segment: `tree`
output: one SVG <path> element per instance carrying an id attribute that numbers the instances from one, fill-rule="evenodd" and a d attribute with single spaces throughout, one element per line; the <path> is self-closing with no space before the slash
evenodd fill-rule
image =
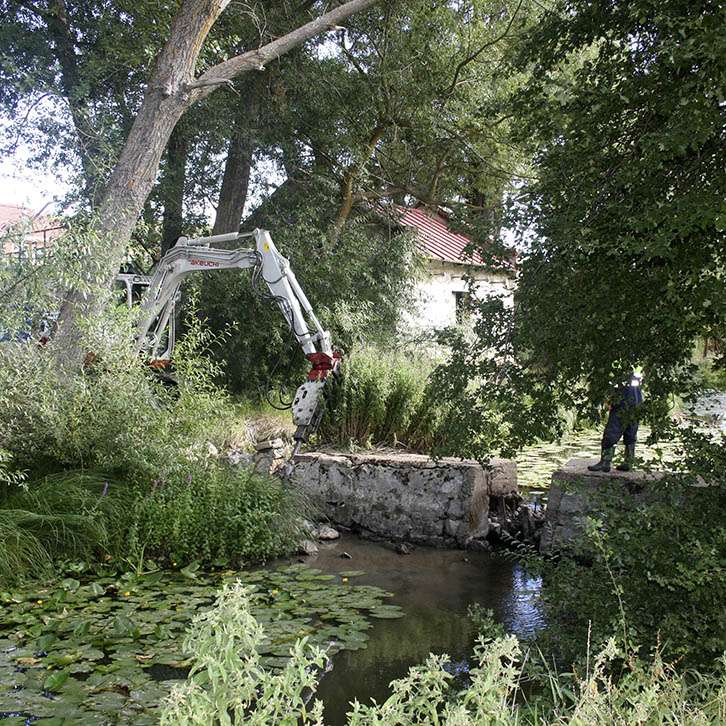
<path id="1" fill-rule="evenodd" d="M 290 259 L 312 302 L 333 332 L 337 344 L 347 351 L 360 337 L 388 345 L 400 322 L 401 306 L 411 302 L 412 278 L 416 273 L 409 240 L 402 237 L 381 212 L 387 202 L 449 204 L 458 194 L 471 217 L 481 216 L 485 197 L 492 210 L 501 205 L 501 190 L 509 177 L 485 170 L 514 168 L 519 161 L 505 141 L 506 124 L 480 117 L 482 104 L 491 103 L 509 87 L 507 79 L 495 78 L 502 56 L 531 17 L 525 4 L 487 0 L 453 4 L 448 0 L 386 3 L 386 7 L 357 15 L 336 36 L 336 44 L 310 45 L 268 67 L 256 122 L 244 121 L 248 136 L 256 139 L 258 157 L 276 161 L 287 179 L 244 223 L 269 228 Z M 213 329 L 220 331 L 233 319 L 238 323 L 218 355 L 227 359 L 230 385 L 253 396 L 268 378 L 283 378 L 294 362 L 286 338 L 268 335 L 276 315 L 253 296 L 244 277 L 214 275 L 202 283 L 202 307 Z M 232 103 L 233 94 L 221 92 Z"/>
<path id="2" fill-rule="evenodd" d="M 494 428 L 514 446 L 560 428 L 559 406 L 592 416 L 625 368 L 642 365 L 648 388 L 648 416 L 657 430 L 668 426 L 669 395 L 684 392 L 692 382 L 691 353 L 697 336 L 723 338 L 725 328 L 723 202 L 726 191 L 723 133 L 726 111 L 720 99 L 726 72 L 721 10 L 719 2 L 653 2 L 610 3 L 597 0 L 565 0 L 541 18 L 517 51 L 515 67 L 532 69 L 532 75 L 507 109 L 520 120 L 511 139 L 534 154 L 533 174 L 521 186 L 513 208 L 526 251 L 520 258 L 516 308 L 513 315 L 492 303 L 485 304 L 475 340 L 456 340 L 451 370 L 440 379 L 447 396 L 468 401 L 472 414 L 462 426 L 462 441 L 474 446 L 482 426 L 492 426 L 478 442 L 497 443 Z M 506 411 L 507 429 L 502 429 L 488 403 Z"/>
<path id="3" fill-rule="evenodd" d="M 50 160 L 63 169 L 77 169 L 80 182 L 78 198 L 87 205 L 100 203 L 109 170 L 109 164 L 129 130 L 140 99 L 140 92 L 151 62 L 159 47 L 158 30 L 165 25 L 169 15 L 168 9 L 156 3 L 98 2 L 68 3 L 64 0 L 1 0 L 0 13 L 14 21 L 0 25 L 3 59 L 0 69 L 0 105 L 5 115 L 15 121 L 7 126 L 4 153 L 12 153 L 19 142 L 24 141 L 31 150 L 31 162 L 46 163 Z"/>
<path id="4" fill-rule="evenodd" d="M 289 138 L 282 148 L 287 176 L 303 176 L 335 184 L 337 209 L 329 224 L 332 245 L 356 211 L 382 200 L 419 200 L 432 206 L 460 199 L 470 213 L 486 199 L 492 209 L 501 206 L 502 189 L 507 185 L 520 159 L 506 142 L 507 122 L 482 115 L 483 108 L 499 99 L 512 82 L 499 72 L 501 58 L 534 16 L 529 3 L 479 0 L 453 4 L 448 0 L 388 3 L 381 13 L 359 13 L 337 37 L 337 48 L 326 47 L 323 60 L 312 58 L 296 67 L 302 71 L 293 78 L 282 66 L 283 103 L 275 110 L 290 129 L 277 134 Z"/>
<path id="5" fill-rule="evenodd" d="M 532 229 L 538 240 L 523 265 L 520 292 L 521 335 L 542 364 L 567 377 L 588 376 L 590 392 L 597 397 L 605 391 L 613 370 L 638 361 L 647 367 L 651 383 L 665 391 L 683 381 L 696 335 L 722 336 L 726 310 L 723 292 L 724 246 L 722 207 L 725 193 L 723 130 L 726 112 L 719 99 L 726 72 L 719 2 L 639 2 L 617 5 L 587 0 L 566 1 L 561 12 L 548 14 L 525 46 L 520 63 L 537 63 L 537 70 L 515 106 L 527 119 L 522 132 L 542 143 L 536 159 L 537 178 L 523 190 L 523 223 Z M 574 58 L 572 73 L 552 80 L 557 64 Z"/>
<path id="6" fill-rule="evenodd" d="M 93 193 L 95 219 L 92 230 L 107 242 L 108 253 L 102 264 L 104 272 L 100 281 L 109 285 L 123 258 L 127 242 L 154 184 L 163 154 L 173 129 L 188 109 L 208 96 L 217 88 L 231 84 L 236 77 L 248 71 L 261 69 L 266 64 L 323 31 L 342 22 L 352 14 L 373 4 L 375 0 L 351 0 L 259 47 L 220 61 L 196 77 L 198 58 L 207 35 L 230 0 L 187 0 L 182 3 L 173 20 L 166 42 L 156 60 L 148 81 L 141 104 L 110 177 L 101 194 Z M 75 321 L 78 313 L 89 308 L 87 299 L 71 290 L 63 305 L 54 346 L 62 358 L 77 359 Z M 44 19 L 48 26 L 58 20 L 66 9 L 65 0 L 53 0 L 48 5 L 38 6 L 28 0 L 21 3 L 22 7 Z M 74 87 L 72 97 L 77 100 L 82 94 Z M 69 75 L 63 68 L 63 79 Z M 71 49 L 72 61 L 76 50 Z"/>

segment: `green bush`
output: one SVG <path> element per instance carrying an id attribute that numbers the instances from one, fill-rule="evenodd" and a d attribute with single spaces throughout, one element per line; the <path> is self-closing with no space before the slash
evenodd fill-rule
<path id="1" fill-rule="evenodd" d="M 122 478 L 133 481 L 146 481 L 186 468 L 192 462 L 201 462 L 206 458 L 208 440 L 220 445 L 230 427 L 233 410 L 225 394 L 213 384 L 214 367 L 204 354 L 210 342 L 200 323 L 194 320 L 185 340 L 179 345 L 176 359 L 178 386 L 170 390 L 140 363 L 131 346 L 132 328 L 124 310 L 92 321 L 85 329 L 86 348 L 93 352 L 93 361 L 72 371 L 59 369 L 51 351 L 29 344 L 8 344 L 0 346 L 0 447 L 12 453 L 16 467 L 38 474 L 65 469 L 99 469 L 120 474 Z"/>
<path id="2" fill-rule="evenodd" d="M 292 516 L 300 507 L 277 481 L 247 472 L 233 472 L 216 461 L 213 447 L 223 451 L 231 438 L 237 438 L 239 423 L 233 402 L 215 382 L 221 374 L 209 352 L 219 337 L 208 332 L 191 299 L 185 334 L 175 350 L 175 374 L 178 384 L 169 388 L 141 363 L 132 348 L 133 322 L 126 309 L 111 310 L 82 322 L 83 346 L 90 354 L 75 368 L 59 367 L 51 349 L 12 340 L 0 345 L 0 492 L 0 580 L 43 573 L 57 560 L 112 555 L 135 567 L 151 556 L 180 563 L 257 560 L 280 554 L 294 543 Z"/>
<path id="3" fill-rule="evenodd" d="M 255 725 L 311 723 L 311 716 L 317 723 L 321 712 L 319 704 L 307 709 L 308 693 L 317 686 L 316 671 L 326 663 L 323 651 L 306 645 L 306 638 L 293 648 L 294 656 L 280 673 L 273 673 L 262 666 L 258 649 L 265 637 L 264 630 L 251 613 L 249 597 L 252 592 L 238 582 L 224 587 L 213 608 L 196 616 L 184 639 L 184 650 L 192 656 L 192 667 L 187 681 L 174 687 L 162 706 L 161 726 L 207 726 L 214 723 Z"/>
<path id="4" fill-rule="evenodd" d="M 120 549 L 132 562 L 147 558 L 161 559 L 173 565 L 185 565 L 195 560 L 205 564 L 224 564 L 237 565 L 244 562 L 257 561 L 284 554 L 295 548 L 299 538 L 297 515 L 301 509 L 295 494 L 278 479 L 249 470 L 234 469 L 211 462 L 180 477 L 154 480 L 148 489 L 134 500 L 123 539 L 119 543 Z"/>
<path id="5" fill-rule="evenodd" d="M 391 684 L 392 695 L 382 704 L 363 705 L 354 701 L 347 722 L 350 726 L 381 726 L 389 724 L 459 726 L 482 726 L 486 724 L 530 726 L 610 726 L 614 724 L 671 724 L 675 726 L 723 723 L 726 716 L 726 675 L 723 669 L 715 675 L 679 674 L 658 655 L 645 661 L 619 649 L 611 639 L 589 663 L 583 674 L 558 674 L 548 669 L 535 684 L 527 675 L 520 645 L 513 635 L 490 640 L 478 639 L 468 687 L 459 693 L 453 676 L 447 671 L 448 656 L 431 654 L 425 663 Z M 186 683 L 175 687 L 162 706 L 161 725 L 200 726 L 218 722 L 234 724 L 313 724 L 323 726 L 322 704 L 303 697 L 317 688 L 317 676 L 326 658 L 302 639 L 291 649 L 289 664 L 278 674 L 262 668 L 257 650 L 266 633 L 250 613 L 249 592 L 239 583 L 224 588 L 214 608 L 196 617 L 184 643 L 192 659 L 192 671 Z"/>
<path id="6" fill-rule="evenodd" d="M 695 376 L 696 382 L 701 388 L 709 390 L 726 391 L 726 365 L 723 360 L 719 359 L 700 360 Z"/>
<path id="7" fill-rule="evenodd" d="M 726 495 L 722 483 L 715 481 L 708 487 L 693 487 L 694 479 L 674 477 L 665 481 L 648 483 L 648 502 L 635 506 L 623 506 L 621 488 L 601 487 L 596 507 L 599 514 L 591 522 L 590 535 L 581 542 L 574 557 L 567 557 L 546 566 L 542 596 L 550 632 L 545 647 L 559 651 L 567 663 L 573 658 L 589 631 L 596 646 L 603 644 L 612 632 L 620 632 L 632 647 L 650 651 L 659 647 L 668 658 L 681 660 L 691 666 L 709 668 L 722 653 L 726 639 L 724 554 L 726 550 L 726 528 L 722 514 L 726 505 Z"/>
<path id="8" fill-rule="evenodd" d="M 29 482 L 27 489 L 7 489 L 0 498 L 0 583 L 8 584 L 24 578 L 47 575 L 58 561 L 81 560 L 92 562 L 109 558 L 122 567 L 141 568 L 146 559 L 181 567 L 195 561 L 207 565 L 236 565 L 263 560 L 287 553 L 295 547 L 300 535 L 298 517 L 303 508 L 294 493 L 277 479 L 248 470 L 233 469 L 209 460 L 205 466 L 190 467 L 187 474 L 163 480 L 159 478 L 144 486 L 110 479 L 99 473 L 68 472 Z"/>
<path id="9" fill-rule="evenodd" d="M 402 312 L 413 304 L 415 297 L 414 281 L 420 270 L 412 234 L 399 234 L 394 245 L 379 216 L 373 214 L 351 220 L 335 244 L 331 244 L 328 234 L 330 221 L 337 215 L 337 196 L 318 184 L 300 186 L 292 181 L 254 213 L 248 225 L 269 229 L 280 252 L 289 259 L 292 268 L 319 318 L 331 333 L 334 344 L 347 353 L 361 342 L 388 340 L 394 337 Z M 259 398 L 272 385 L 298 386 L 309 366 L 275 304 L 257 294 L 245 273 L 230 271 L 195 277 L 194 285 L 199 285 L 203 309 L 213 330 L 220 331 L 233 322 L 235 331 L 215 352 L 225 363 L 226 381 L 231 390 L 250 398 Z"/>
<path id="10" fill-rule="evenodd" d="M 374 347 L 366 347 L 353 352 L 344 360 L 341 380 L 331 388 L 326 414 L 318 434 L 320 442 L 342 447 L 379 445 L 398 446 L 425 452 L 430 450 L 443 414 L 441 408 L 434 403 L 428 391 L 428 374 L 433 364 L 423 355 L 398 352 L 384 352 Z"/>

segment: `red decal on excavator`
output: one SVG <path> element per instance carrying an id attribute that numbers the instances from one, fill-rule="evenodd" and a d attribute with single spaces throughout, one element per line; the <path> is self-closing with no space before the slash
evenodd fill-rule
<path id="1" fill-rule="evenodd" d="M 219 267 L 219 263 L 214 261 L 198 259 L 190 259 L 189 262 L 193 265 L 208 267 Z"/>

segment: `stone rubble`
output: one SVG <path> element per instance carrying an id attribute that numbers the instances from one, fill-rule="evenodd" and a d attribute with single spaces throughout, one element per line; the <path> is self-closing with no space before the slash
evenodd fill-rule
<path id="1" fill-rule="evenodd" d="M 340 533 L 335 529 L 329 526 L 325 525 L 321 525 L 316 529 L 314 535 L 315 539 L 323 541 L 331 541 L 340 538 Z"/>
<path id="2" fill-rule="evenodd" d="M 319 549 L 316 543 L 308 539 L 300 541 L 298 553 L 307 556 L 314 556 L 319 553 Z"/>

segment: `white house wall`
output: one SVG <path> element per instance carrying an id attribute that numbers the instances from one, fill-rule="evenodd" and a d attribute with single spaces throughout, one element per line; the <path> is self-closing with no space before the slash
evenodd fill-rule
<path id="1" fill-rule="evenodd" d="M 426 329 L 447 327 L 456 324 L 456 292 L 468 292 L 465 275 L 472 274 L 476 281 L 474 290 L 477 297 L 482 298 L 494 293 L 503 296 L 509 305 L 513 303 L 514 283 L 512 277 L 479 268 L 468 268 L 467 266 L 441 262 L 432 260 L 429 265 L 429 275 L 418 284 L 419 303 L 415 314 L 410 317 L 410 322 L 414 327 Z"/>

